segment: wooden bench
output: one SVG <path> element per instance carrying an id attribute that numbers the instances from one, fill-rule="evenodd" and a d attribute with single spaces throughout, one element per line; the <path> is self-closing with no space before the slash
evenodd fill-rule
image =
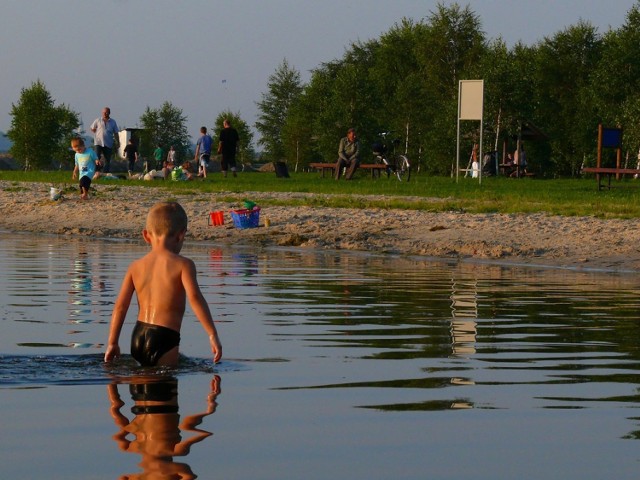
<path id="1" fill-rule="evenodd" d="M 335 169 L 336 163 L 309 163 L 310 168 L 321 171 L 323 177 L 325 176 L 325 172 L 329 171 L 330 175 L 332 175 Z M 386 170 L 387 166 L 383 164 L 360 164 L 358 168 L 366 170 L 370 170 L 372 178 L 373 178 L 382 171 Z"/>
<path id="2" fill-rule="evenodd" d="M 598 190 L 605 188 L 602 184 L 602 176 L 605 175 L 608 177 L 607 189 L 611 189 L 611 177 L 615 174 L 617 178 L 620 175 L 640 175 L 640 169 L 617 168 L 611 167 L 586 167 L 581 170 L 585 173 L 592 173 L 596 174 L 596 178 L 598 183 Z"/>
<path id="3" fill-rule="evenodd" d="M 526 168 L 522 169 L 519 168 L 518 165 L 512 164 L 498 164 L 500 175 L 507 177 L 514 178 L 518 178 L 535 177 L 535 173 L 526 171 Z"/>

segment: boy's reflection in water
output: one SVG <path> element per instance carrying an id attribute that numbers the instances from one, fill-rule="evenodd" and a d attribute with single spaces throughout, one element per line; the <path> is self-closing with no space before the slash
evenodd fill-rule
<path id="1" fill-rule="evenodd" d="M 187 416 L 181 423 L 178 411 L 178 378 L 168 376 L 160 377 L 135 377 L 127 381 L 135 405 L 130 409 L 135 416 L 131 421 L 119 411 L 125 403 L 121 400 L 118 390 L 118 381 L 108 385 L 108 392 L 111 405 L 111 414 L 120 431 L 113 436 L 122 451 L 140 454 L 142 458 L 140 465 L 143 473 L 120 476 L 121 479 L 193 479 L 197 478 L 188 464 L 173 461 L 173 456 L 187 456 L 192 445 L 213 434 L 197 428 L 202 422 L 203 418 L 215 412 L 217 406 L 216 399 L 220 391 L 220 377 L 216 374 L 211 382 L 211 390 L 207 398 L 207 408 L 204 412 Z M 182 431 L 191 432 L 191 437 L 183 439 L 181 435 Z"/>

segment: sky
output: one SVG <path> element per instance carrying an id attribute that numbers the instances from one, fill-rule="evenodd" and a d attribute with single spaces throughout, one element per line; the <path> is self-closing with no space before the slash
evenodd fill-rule
<path id="1" fill-rule="evenodd" d="M 308 82 L 311 70 L 341 57 L 353 42 L 375 39 L 406 17 L 420 22 L 435 11 L 439 0 L 53 0 L 0 0 L 0 132 L 10 129 L 12 104 L 19 103 L 21 92 L 39 80 L 45 85 L 56 105 L 65 105 L 81 115 L 85 130 L 107 105 L 120 128 L 135 127 L 147 107 L 158 109 L 166 100 L 183 111 L 191 137 L 197 138 L 200 126 L 212 127 L 219 112 L 231 110 L 253 127 L 258 115 L 257 103 L 267 91 L 267 81 L 284 59 L 301 74 L 301 81 Z M 488 39 L 502 38 L 509 48 L 519 41 L 530 46 L 582 20 L 590 22 L 601 33 L 621 27 L 636 0 L 458 0 L 460 6 L 468 5 L 477 16 Z M 446 6 L 455 2 L 440 0 Z"/>

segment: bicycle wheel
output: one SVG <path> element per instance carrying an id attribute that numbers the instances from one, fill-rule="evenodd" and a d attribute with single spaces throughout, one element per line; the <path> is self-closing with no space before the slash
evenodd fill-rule
<path id="1" fill-rule="evenodd" d="M 409 181 L 411 173 L 411 168 L 409 160 L 405 155 L 399 155 L 396 160 L 396 169 L 395 173 L 399 181 Z"/>

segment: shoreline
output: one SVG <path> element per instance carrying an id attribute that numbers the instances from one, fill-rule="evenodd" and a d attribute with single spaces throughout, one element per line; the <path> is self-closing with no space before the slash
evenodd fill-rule
<path id="1" fill-rule="evenodd" d="M 262 206 L 259 228 L 236 229 L 228 212 L 240 205 L 221 200 L 210 194 L 172 194 L 171 198 L 181 203 L 189 216 L 189 230 L 186 241 L 266 247 L 272 246 L 327 250 L 344 250 L 460 261 L 628 273 L 640 271 L 640 219 L 600 219 L 592 217 L 563 217 L 544 214 L 474 214 L 455 212 L 436 213 L 413 210 Z M 149 208 L 155 203 L 166 199 L 157 189 L 102 182 L 96 184 L 97 194 L 87 201 L 81 201 L 77 195 L 64 194 L 63 200 L 53 201 L 49 198 L 50 185 L 44 183 L 0 181 L 0 198 L 4 207 L 0 220 L 0 228 L 9 231 L 115 238 L 139 239 Z M 250 198 L 257 203 L 265 199 L 310 198 L 317 194 L 244 192 L 238 198 Z M 208 226 L 209 211 L 224 210 L 224 226 Z M 269 218 L 270 226 L 264 227 L 265 218 Z"/>

